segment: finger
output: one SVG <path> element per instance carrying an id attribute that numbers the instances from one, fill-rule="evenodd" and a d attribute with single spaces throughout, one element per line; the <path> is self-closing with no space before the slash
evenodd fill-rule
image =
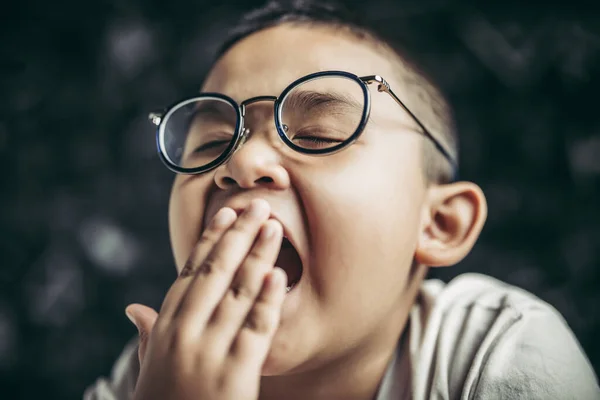
<path id="1" fill-rule="evenodd" d="M 266 278 L 261 292 L 250 312 L 244 325 L 240 330 L 231 348 L 228 361 L 230 367 L 240 373 L 244 374 L 261 369 L 270 349 L 273 337 L 279 325 L 281 310 L 285 298 L 287 279 L 285 272 L 277 266 Z"/>
<path id="2" fill-rule="evenodd" d="M 222 352 L 229 352 L 232 342 L 247 318 L 248 312 L 255 302 L 257 297 L 261 291 L 266 275 L 272 270 L 280 249 L 283 233 L 283 229 L 280 223 L 274 220 L 269 220 L 263 226 L 256 242 L 236 274 L 229 289 L 225 294 L 209 320 L 202 336 L 204 342 L 213 347 L 220 347 Z"/>
<path id="3" fill-rule="evenodd" d="M 132 304 L 127 307 L 125 312 L 128 317 L 134 324 L 137 328 L 139 337 L 138 356 L 140 365 L 142 365 L 146 350 L 150 333 L 151 332 L 158 317 L 158 313 L 152 308 L 139 304 Z"/>
<path id="4" fill-rule="evenodd" d="M 249 209 L 244 211 L 228 231 L 224 233 L 220 240 L 199 267 L 181 302 L 175 317 L 186 322 L 193 331 L 200 332 L 204 327 L 230 285 L 234 275 L 248 254 L 262 225 L 267 219 L 270 213 L 270 208 L 266 200 L 256 199 L 251 202 Z"/>
<path id="5" fill-rule="evenodd" d="M 214 217 L 202 234 L 197 244 L 192 251 L 187 261 L 178 277 L 167 293 L 163 302 L 160 312 L 161 320 L 170 321 L 173 315 L 179 306 L 182 298 L 190 284 L 197 268 L 210 252 L 223 235 L 237 219 L 237 214 L 232 208 L 224 207 L 216 213 Z"/>

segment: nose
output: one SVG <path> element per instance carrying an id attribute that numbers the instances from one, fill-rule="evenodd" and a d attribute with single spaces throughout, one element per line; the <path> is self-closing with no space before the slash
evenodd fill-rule
<path id="1" fill-rule="evenodd" d="M 221 189 L 228 189 L 238 187 L 242 189 L 249 189 L 261 187 L 270 189 L 279 190 L 288 188 L 290 184 L 290 178 L 288 172 L 281 164 L 281 158 L 277 150 L 269 142 L 267 138 L 258 136 L 249 139 L 232 155 L 230 159 L 216 170 L 214 177 L 216 185 Z"/>

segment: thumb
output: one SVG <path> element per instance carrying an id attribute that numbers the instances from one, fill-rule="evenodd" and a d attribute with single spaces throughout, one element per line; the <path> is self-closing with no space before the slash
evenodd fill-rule
<path id="1" fill-rule="evenodd" d="M 153 309 L 144 305 L 138 304 L 131 304 L 124 310 L 127 316 L 136 327 L 138 329 L 139 339 L 139 347 L 138 354 L 140 365 L 142 364 L 148 343 L 148 339 L 158 316 L 157 312 Z"/>

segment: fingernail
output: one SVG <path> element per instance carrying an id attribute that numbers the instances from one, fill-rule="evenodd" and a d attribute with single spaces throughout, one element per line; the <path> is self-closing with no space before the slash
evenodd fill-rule
<path id="1" fill-rule="evenodd" d="M 237 216 L 234 211 L 229 209 L 230 208 L 223 208 L 218 211 L 213 220 L 214 226 L 217 227 L 223 227 L 229 224 L 232 220 L 236 218 Z"/>
<path id="2" fill-rule="evenodd" d="M 267 213 L 268 211 L 268 204 L 265 200 L 259 199 L 254 199 L 250 204 L 249 208 L 248 209 L 248 214 L 253 217 L 260 217 Z"/>
<path id="3" fill-rule="evenodd" d="M 126 310 L 125 313 L 129 320 L 139 329 L 136 322 L 134 317 L 130 312 L 129 310 Z"/>
<path id="4" fill-rule="evenodd" d="M 275 234 L 277 230 L 273 223 L 268 223 L 263 226 L 263 234 L 265 239 L 269 239 L 273 237 Z"/>
<path id="5" fill-rule="evenodd" d="M 274 267 L 271 278 L 274 285 L 282 282 L 287 279 L 287 275 L 285 271 L 282 268 L 278 267 Z"/>

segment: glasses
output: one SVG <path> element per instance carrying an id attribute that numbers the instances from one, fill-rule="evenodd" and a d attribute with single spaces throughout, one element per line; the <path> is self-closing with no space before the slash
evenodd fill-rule
<path id="1" fill-rule="evenodd" d="M 456 162 L 449 152 L 394 93 L 387 82 L 381 77 L 376 75 L 360 77 L 344 71 L 326 71 L 311 74 L 294 81 L 278 96 L 259 96 L 248 99 L 239 104 L 229 97 L 218 93 L 204 93 L 182 100 L 170 107 L 163 113 L 151 113 L 148 118 L 157 128 L 156 140 L 160 158 L 170 170 L 182 174 L 198 174 L 210 171 L 228 160 L 249 136 L 250 130 L 243 125 L 247 106 L 256 102 L 273 101 L 275 125 L 280 139 L 293 150 L 308 155 L 329 155 L 346 148 L 360 137 L 369 118 L 371 101 L 368 85 L 375 83 L 379 92 L 386 92 L 407 112 L 424 134 L 452 165 L 452 170 L 456 171 Z"/>

